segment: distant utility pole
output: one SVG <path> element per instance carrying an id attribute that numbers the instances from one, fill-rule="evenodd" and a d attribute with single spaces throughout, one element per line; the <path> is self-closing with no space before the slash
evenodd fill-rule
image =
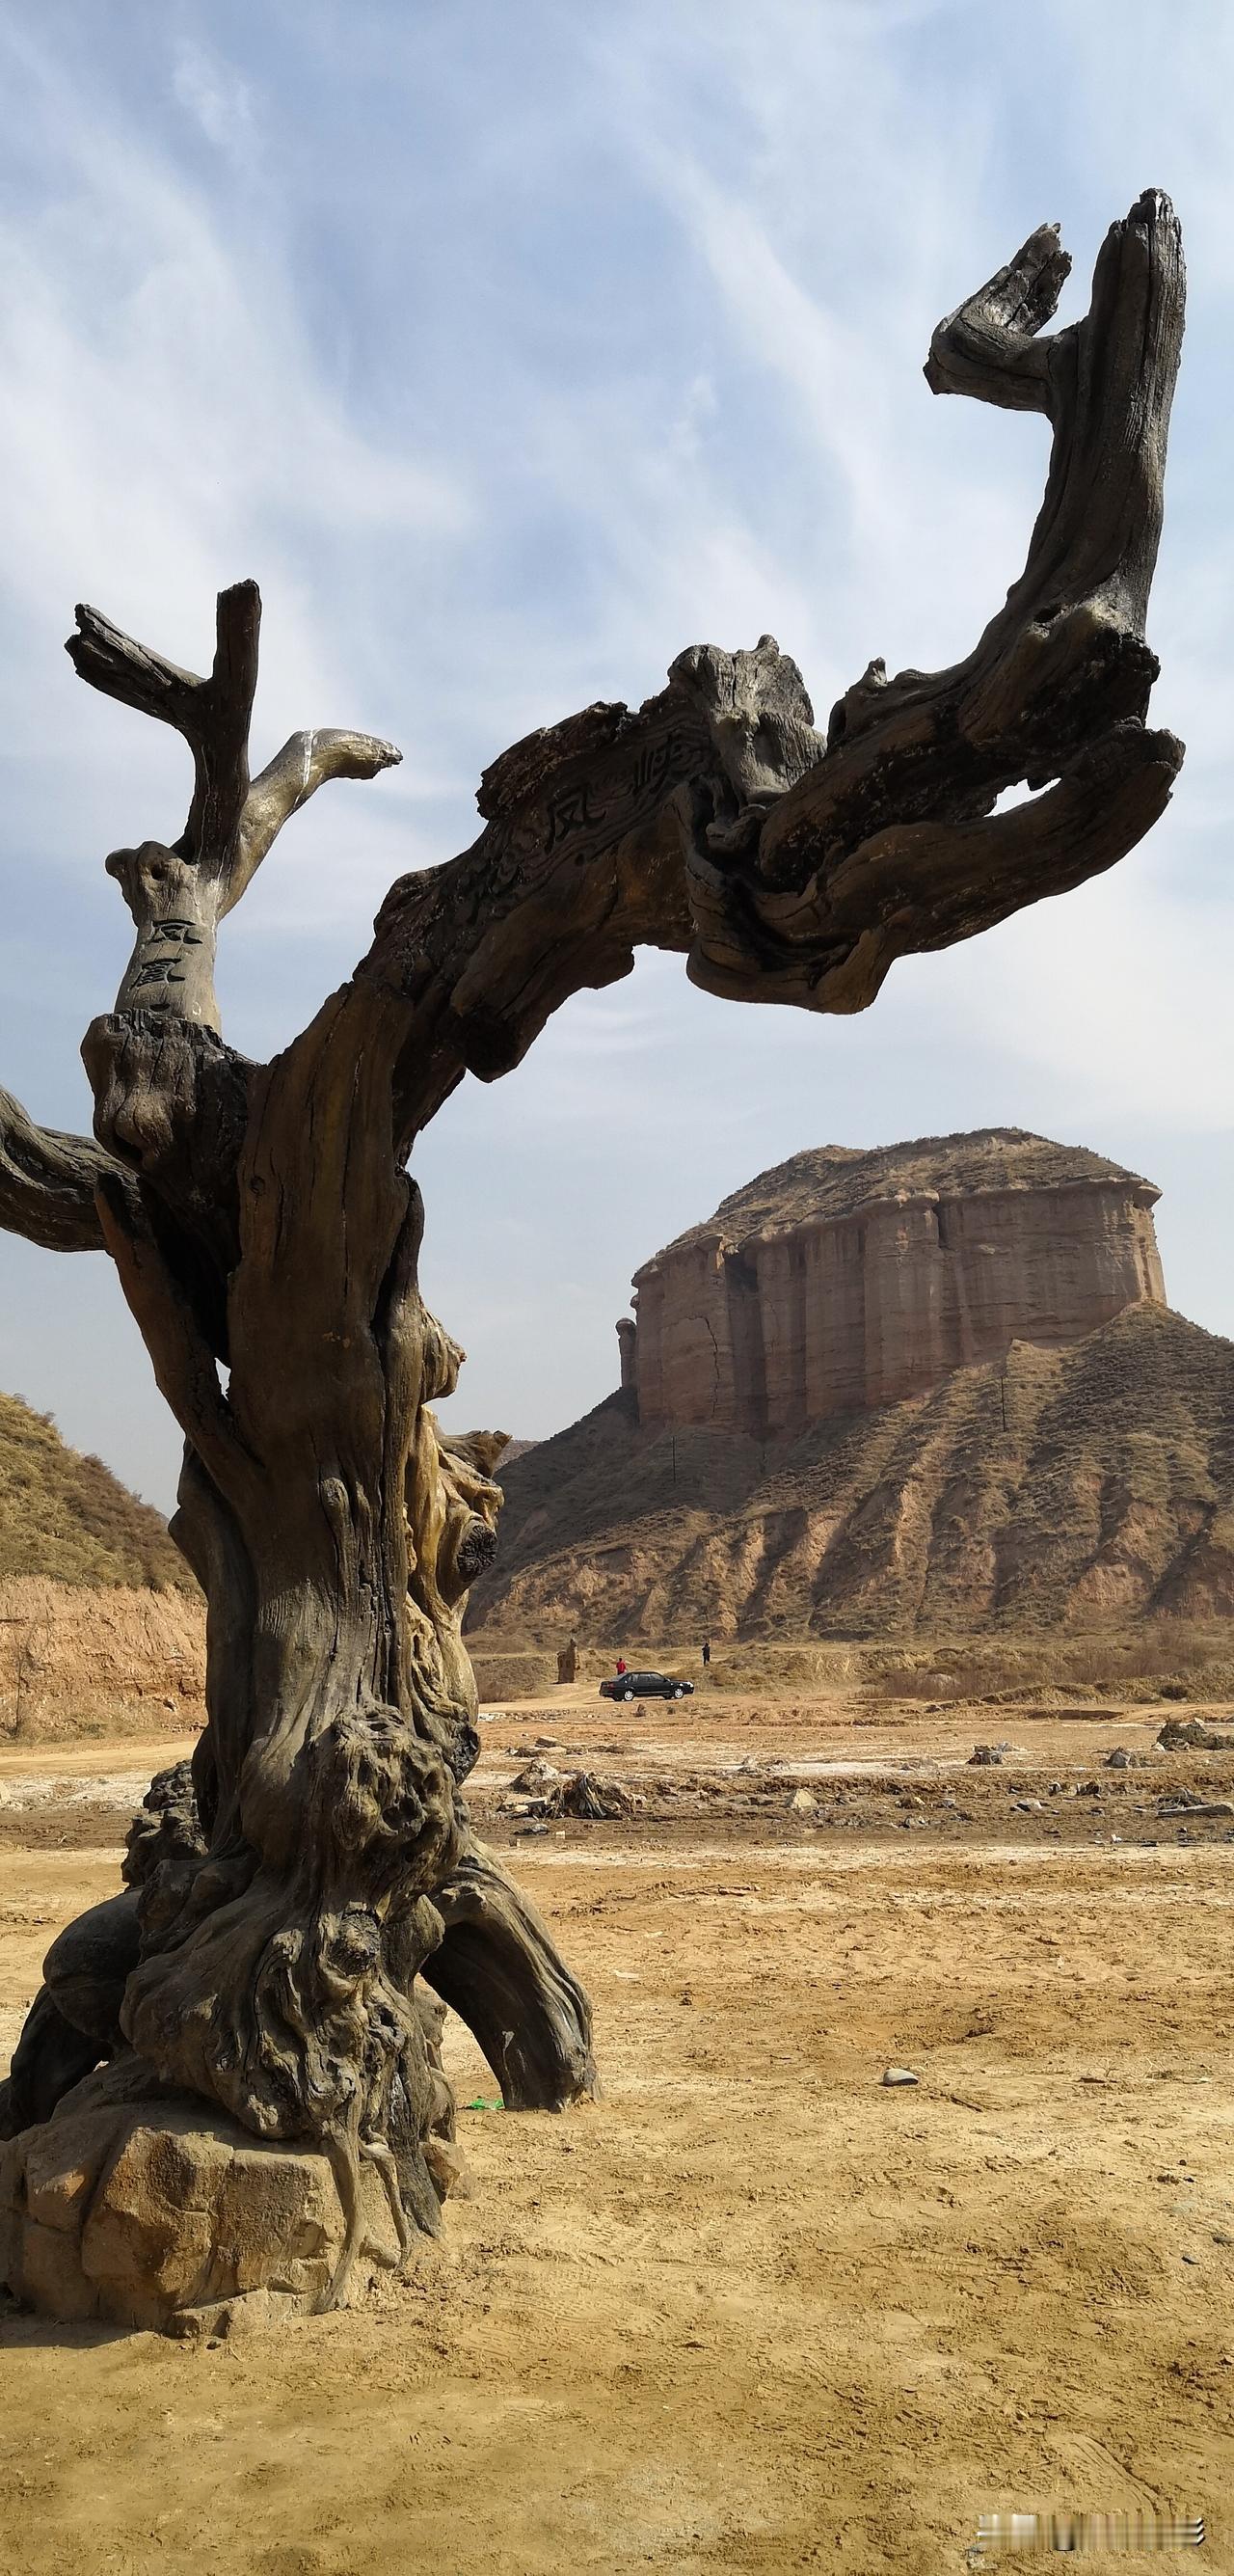
<path id="1" fill-rule="evenodd" d="M 1000 1395 L 1002 1422 L 1002 1428 L 1005 1433 L 1007 1429 L 1006 1386 L 1006 1375 L 1004 1370 L 1000 1375 Z"/>

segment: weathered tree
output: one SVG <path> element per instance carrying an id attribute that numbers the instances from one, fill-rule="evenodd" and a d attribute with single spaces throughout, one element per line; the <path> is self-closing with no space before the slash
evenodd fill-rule
<path id="1" fill-rule="evenodd" d="M 627 974 L 640 943 L 683 953 L 691 980 L 716 994 L 842 1013 L 867 1007 L 896 957 L 961 940 L 1114 864 L 1162 813 L 1183 753 L 1144 720 L 1157 665 L 1144 639 L 1184 305 L 1180 235 L 1168 200 L 1150 191 L 1106 237 L 1084 320 L 1042 337 L 1070 263 L 1049 226 L 937 329 L 925 374 L 932 388 L 1046 413 L 1054 431 L 1046 489 L 1023 573 L 965 661 L 935 675 L 869 665 L 818 735 L 799 670 L 768 635 L 751 651 L 690 648 L 639 711 L 603 703 L 517 744 L 483 774 L 480 837 L 463 855 L 393 886 L 365 957 L 300 1038 L 267 1065 L 245 1061 L 220 1036 L 213 975 L 217 932 L 293 812 L 327 781 L 371 778 L 400 755 L 353 732 L 302 733 L 249 778 L 260 600 L 251 582 L 221 594 L 211 676 L 184 673 L 83 607 L 67 649 L 83 680 L 184 735 L 195 782 L 184 833 L 109 856 L 137 932 L 114 1010 L 89 1028 L 82 1051 L 95 1098 L 94 1142 L 43 1131 L 0 1095 L 0 1223 L 56 1249 L 107 1248 L 187 1446 L 174 1532 L 208 1599 L 208 1721 L 187 1780 L 157 1786 L 130 1862 L 131 1888 L 60 1937 L 13 2068 L 6 2126 L 44 2120 L 86 2067 L 124 2052 L 263 2138 L 323 2144 L 352 2210 L 361 2160 L 377 2162 L 405 2228 L 435 2222 L 424 2142 L 443 2110 L 416 1982 L 426 1978 L 472 2022 L 513 2104 L 561 2106 L 593 2084 L 588 2005 L 535 1916 L 470 1834 L 460 1791 L 477 1751 L 474 1686 L 459 1630 L 467 1586 L 494 1543 L 496 1443 L 450 1441 L 430 1409 L 455 1383 L 460 1356 L 418 1293 L 421 1197 L 405 1166 L 420 1132 L 468 1070 L 488 1082 L 513 1069 L 559 1004 Z"/>

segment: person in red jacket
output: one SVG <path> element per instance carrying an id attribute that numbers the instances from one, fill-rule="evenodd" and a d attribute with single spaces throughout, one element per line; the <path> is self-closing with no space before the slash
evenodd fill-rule
<path id="1" fill-rule="evenodd" d="M 624 1675 L 628 1669 L 624 1658 L 618 1657 L 616 1664 L 616 1672 L 618 1676 Z"/>

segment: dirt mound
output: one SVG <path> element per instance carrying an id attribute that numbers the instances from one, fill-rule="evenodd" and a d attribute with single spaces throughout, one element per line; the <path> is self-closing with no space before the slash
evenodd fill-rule
<path id="1" fill-rule="evenodd" d="M 0 1395 L 0 1581 L 34 1575 L 66 1584 L 167 1587 L 195 1593 L 196 1586 L 159 1513 L 130 1493 L 97 1457 L 81 1455 L 64 1443 L 51 1416 L 36 1413 L 18 1396 Z"/>
<path id="2" fill-rule="evenodd" d="M 741 1433 L 701 1427 L 640 1431 L 622 1394 L 507 1467 L 498 1559 L 474 1589 L 468 1628 L 487 1643 L 605 1637 L 946 1635 L 1115 1628 L 1143 1618 L 1217 1620 L 1234 1613 L 1234 1346 L 1161 1307 L 1134 1307 L 1068 1349 L 1015 1343 L 1005 1364 L 961 1369 L 932 1391 L 864 1415 L 812 1425 L 796 1439 L 762 1442 Z"/>

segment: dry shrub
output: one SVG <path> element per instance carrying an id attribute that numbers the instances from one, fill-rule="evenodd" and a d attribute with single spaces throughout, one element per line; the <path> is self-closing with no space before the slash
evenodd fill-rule
<path id="1" fill-rule="evenodd" d="M 50 1414 L 38 1414 L 19 1397 L 0 1395 L 0 1582 L 23 1577 L 45 1577 L 61 1583 L 197 1591 L 194 1580 L 170 1538 L 162 1515 L 130 1493 L 97 1457 L 80 1455 L 64 1443 Z"/>
<path id="2" fill-rule="evenodd" d="M 1115 1632 L 1028 1638 L 961 1639 L 871 1649 L 866 1657 L 866 1688 L 888 1698 L 935 1702 L 1029 1698 L 1046 1693 L 1072 1701 L 1113 1696 L 1134 1700 L 1222 1698 L 1234 1691 L 1234 1667 L 1227 1633 L 1215 1624 L 1158 1619 Z"/>

